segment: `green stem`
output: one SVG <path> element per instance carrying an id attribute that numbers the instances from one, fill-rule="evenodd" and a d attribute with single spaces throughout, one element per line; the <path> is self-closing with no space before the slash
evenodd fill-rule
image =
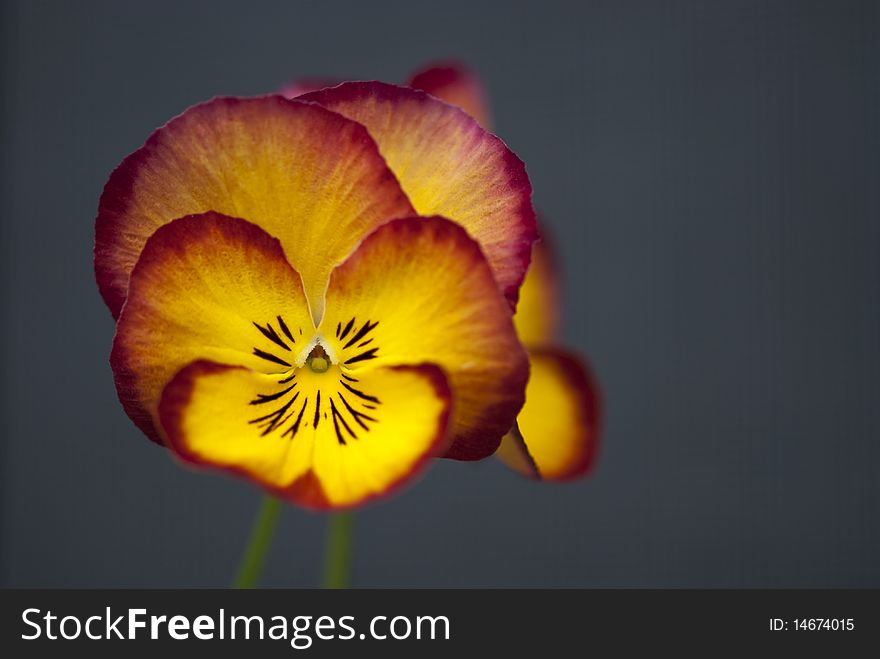
<path id="1" fill-rule="evenodd" d="M 281 501 L 267 494 L 263 499 L 252 529 L 251 534 L 234 583 L 234 587 L 240 589 L 249 589 L 255 587 L 260 577 L 273 536 L 279 512 L 281 508 Z"/>
<path id="2" fill-rule="evenodd" d="M 341 589 L 348 588 L 350 584 L 353 528 L 353 514 L 349 512 L 343 512 L 332 515 L 328 521 L 328 533 L 324 569 L 324 587 L 328 589 Z"/>

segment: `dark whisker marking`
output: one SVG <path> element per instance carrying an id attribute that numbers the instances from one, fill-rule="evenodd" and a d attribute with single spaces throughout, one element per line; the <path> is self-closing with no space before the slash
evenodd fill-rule
<path id="1" fill-rule="evenodd" d="M 313 423 L 313 427 L 317 430 L 320 417 L 320 404 L 321 400 L 320 393 L 320 389 L 317 393 L 316 406 Z"/>
<path id="2" fill-rule="evenodd" d="M 282 316 L 278 315 L 277 320 L 282 331 L 287 337 L 291 342 L 295 343 L 295 339 L 289 329 L 282 317 Z"/>
<path id="3" fill-rule="evenodd" d="M 266 420 L 284 413 L 291 403 L 295 401 L 299 394 L 299 392 L 297 392 L 290 401 L 280 408 L 279 409 L 261 417 L 259 417 L 248 422 L 250 424 L 258 424 Z"/>
<path id="4" fill-rule="evenodd" d="M 305 411 L 307 407 L 308 403 L 308 398 L 306 398 L 296 420 L 293 424 L 282 436 L 283 437 L 290 434 L 293 439 L 297 433 Z"/>
<path id="5" fill-rule="evenodd" d="M 249 405 L 260 405 L 278 399 L 293 389 L 296 385 L 296 382 L 290 386 L 276 393 L 266 395 L 262 394 L 258 394 L 256 399 L 250 401 Z"/>
<path id="6" fill-rule="evenodd" d="M 250 421 L 247 423 L 260 425 L 264 422 L 268 421 L 265 428 L 261 434 L 261 436 L 265 436 L 277 427 L 282 421 L 282 417 L 298 398 L 300 392 L 297 392 L 286 404 L 274 412 Z"/>
<path id="7" fill-rule="evenodd" d="M 359 381 L 355 378 L 342 373 L 341 375 L 342 377 L 343 378 L 351 382 L 357 382 Z"/>
<path id="8" fill-rule="evenodd" d="M 354 388 L 345 382 L 340 379 L 340 384 L 352 393 L 364 400 L 369 401 L 373 403 L 379 404 L 382 402 L 377 398 L 367 394 L 359 390 Z"/>
<path id="9" fill-rule="evenodd" d="M 297 375 L 294 373 L 288 377 L 278 381 L 278 384 L 285 384 L 285 383 L 293 381 Z"/>
<path id="10" fill-rule="evenodd" d="M 347 349 L 362 339 L 378 325 L 378 321 L 372 323 L 368 320 L 358 331 L 343 347 L 343 349 Z"/>
<path id="11" fill-rule="evenodd" d="M 371 338 L 364 341 L 357 346 L 358 348 L 366 346 L 374 340 L 374 338 Z"/>
<path id="12" fill-rule="evenodd" d="M 276 423 L 276 427 L 280 427 L 284 425 L 293 415 L 296 412 L 292 411 L 283 418 L 277 425 Z"/>
<path id="13" fill-rule="evenodd" d="M 344 398 L 341 393 L 338 393 L 339 398 L 357 423 L 365 430 L 369 432 L 369 427 L 361 420 L 362 418 L 376 423 L 376 419 L 360 412 L 354 409 Z"/>
<path id="14" fill-rule="evenodd" d="M 291 365 L 286 361 L 270 353 L 261 350 L 254 347 L 253 354 L 266 360 L 280 365 L 290 367 Z"/>
<path id="15" fill-rule="evenodd" d="M 334 429 L 339 444 L 345 446 L 346 442 L 341 435 L 337 418 L 337 413 L 333 407 L 333 416 L 332 421 L 333 421 Z M 331 408 L 333 406 L 333 402 L 331 398 Z"/>
<path id="16" fill-rule="evenodd" d="M 253 325 L 268 339 L 283 349 L 290 351 L 290 347 L 279 337 L 270 323 L 267 323 L 266 328 L 253 321 Z"/>
<path id="17" fill-rule="evenodd" d="M 336 333 L 335 334 L 338 339 L 341 331 L 341 322 L 339 323 L 337 323 Z"/>
<path id="18" fill-rule="evenodd" d="M 357 439 L 357 435 L 353 432 L 337 409 L 332 398 L 330 399 L 331 413 L 333 418 L 334 426 L 338 441 L 342 445 L 346 445 L 346 442 L 339 429 L 339 422 L 341 422 L 353 439 Z"/>
<path id="19" fill-rule="evenodd" d="M 355 322 L 355 318 L 351 318 L 346 325 L 342 332 L 338 337 L 340 341 L 345 339 L 345 338 L 351 330 Z"/>
<path id="20" fill-rule="evenodd" d="M 373 359 L 376 357 L 376 353 L 379 348 L 372 348 L 356 356 L 349 359 L 343 363 L 347 365 L 362 361 Z"/>
<path id="21" fill-rule="evenodd" d="M 299 328 L 299 335 L 302 335 L 302 330 L 303 329 Z"/>
<path id="22" fill-rule="evenodd" d="M 375 405 L 367 404 L 363 404 L 364 408 L 365 408 L 373 410 L 377 409 L 377 406 Z"/>

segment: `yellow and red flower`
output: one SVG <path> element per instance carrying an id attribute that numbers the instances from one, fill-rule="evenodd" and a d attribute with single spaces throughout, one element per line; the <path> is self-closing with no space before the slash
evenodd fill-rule
<path id="1" fill-rule="evenodd" d="M 348 507 L 387 493 L 416 474 L 431 456 L 478 460 L 494 453 L 523 403 L 529 363 L 511 317 L 536 234 L 530 184 L 520 159 L 464 112 L 421 91 L 379 83 L 348 83 L 295 100 L 272 96 L 249 99 L 216 99 L 188 110 L 158 130 L 113 172 L 102 195 L 96 226 L 95 265 L 99 289 L 118 323 L 110 361 L 125 411 L 150 438 L 170 448 L 183 461 L 240 474 L 293 502 L 319 509 Z"/>

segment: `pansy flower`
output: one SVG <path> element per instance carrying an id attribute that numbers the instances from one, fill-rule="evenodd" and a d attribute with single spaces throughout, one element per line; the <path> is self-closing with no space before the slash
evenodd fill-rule
<path id="1" fill-rule="evenodd" d="M 242 475 L 284 498 L 312 508 L 346 508 L 394 490 L 436 455 L 473 461 L 494 453 L 523 403 L 529 364 L 511 316 L 536 235 L 529 183 L 520 160 L 465 112 L 417 90 L 378 83 L 349 83 L 295 101 L 276 96 L 247 99 L 221 98 L 193 107 L 158 130 L 113 172 L 102 195 L 96 226 L 95 266 L 99 288 L 118 324 L 110 358 L 120 399 L 128 415 L 150 438 L 170 448 L 181 460 Z"/>

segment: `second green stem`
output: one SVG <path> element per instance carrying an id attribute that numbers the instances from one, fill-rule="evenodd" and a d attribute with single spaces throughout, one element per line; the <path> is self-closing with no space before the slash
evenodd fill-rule
<path id="1" fill-rule="evenodd" d="M 349 512 L 341 512 L 331 516 L 328 521 L 328 530 L 324 569 L 324 588 L 331 589 L 344 589 L 350 586 L 353 530 L 353 514 Z"/>

